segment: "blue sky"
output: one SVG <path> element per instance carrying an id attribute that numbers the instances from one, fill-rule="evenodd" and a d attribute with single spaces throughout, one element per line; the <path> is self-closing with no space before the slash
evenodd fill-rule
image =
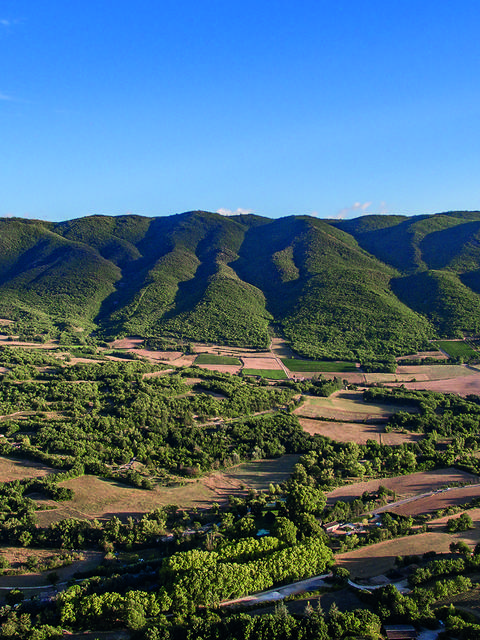
<path id="1" fill-rule="evenodd" d="M 164 215 L 195 209 L 232 211 L 248 209 L 271 218 L 298 213 L 338 218 L 377 212 L 412 214 L 480 208 L 480 39 L 478 35 L 480 7 L 477 1 L 383 0 L 379 1 L 191 0 L 82 0 L 0 0 L 0 214 L 61 221 L 94 213 Z"/>

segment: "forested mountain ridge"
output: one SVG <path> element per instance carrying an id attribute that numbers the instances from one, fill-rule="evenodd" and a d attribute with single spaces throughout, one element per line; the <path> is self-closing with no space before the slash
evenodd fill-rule
<path id="1" fill-rule="evenodd" d="M 391 280 L 391 288 L 401 301 L 417 312 L 428 318 L 442 336 L 458 336 L 463 332 L 480 333 L 480 221 L 480 212 L 449 212 L 428 216 L 416 216 L 409 218 L 398 216 L 371 216 L 333 223 L 339 228 L 353 235 L 362 247 L 384 262 L 393 266 L 401 272 L 401 276 Z"/>
<path id="2" fill-rule="evenodd" d="M 464 332 L 480 332 L 480 212 L 455 212 L 425 216 L 367 216 L 347 221 L 322 220 L 307 216 L 292 216 L 274 220 L 254 215 L 225 217 L 215 213 L 199 211 L 152 219 L 134 215 L 113 217 L 97 215 L 59 223 L 11 218 L 0 220 L 0 316 L 37 330 L 79 327 L 109 337 L 130 334 L 263 347 L 268 344 L 269 326 L 274 323 L 300 354 L 313 357 L 360 358 L 413 351 L 425 346 L 428 338 L 437 335 L 454 336 Z"/>

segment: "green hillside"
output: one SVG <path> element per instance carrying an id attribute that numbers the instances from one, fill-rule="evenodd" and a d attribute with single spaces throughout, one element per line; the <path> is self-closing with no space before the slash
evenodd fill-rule
<path id="1" fill-rule="evenodd" d="M 392 281 L 392 290 L 402 302 L 432 322 L 439 335 L 446 337 L 460 336 L 464 333 L 479 333 L 480 326 L 480 212 L 449 212 L 444 214 L 406 218 L 395 216 L 369 216 L 350 221 L 332 222 L 335 226 L 353 235 L 363 248 L 387 264 L 397 268 L 401 275 Z"/>
<path id="2" fill-rule="evenodd" d="M 131 334 L 147 337 L 165 336 L 186 341 L 194 340 L 263 348 L 268 345 L 271 326 L 283 334 L 297 352 L 306 357 L 364 360 L 378 356 L 403 354 L 425 347 L 429 338 L 480 332 L 480 212 L 452 212 L 430 216 L 367 216 L 347 221 L 322 220 L 306 216 L 292 216 L 273 220 L 254 215 L 226 217 L 213 213 L 198 211 L 165 217 L 119 216 L 92 216 L 60 223 L 18 219 L 0 219 L 0 317 L 16 321 L 10 331 L 48 331 L 53 334 L 77 327 L 107 338 Z"/>

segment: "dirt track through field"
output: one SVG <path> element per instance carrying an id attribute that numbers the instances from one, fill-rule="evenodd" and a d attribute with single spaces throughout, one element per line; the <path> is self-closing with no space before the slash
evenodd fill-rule
<path id="1" fill-rule="evenodd" d="M 435 491 L 454 483 L 480 483 L 480 477 L 454 468 L 448 468 L 440 470 L 414 473 L 408 475 L 376 479 L 343 486 L 327 493 L 327 502 L 331 503 L 337 500 L 351 501 L 366 491 L 370 493 L 377 490 L 381 485 L 395 492 L 398 499 L 405 499 L 417 495 L 421 495 L 431 491 Z"/>

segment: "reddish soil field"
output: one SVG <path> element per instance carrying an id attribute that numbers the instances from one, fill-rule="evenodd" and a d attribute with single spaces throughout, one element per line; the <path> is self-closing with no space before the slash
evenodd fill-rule
<path id="1" fill-rule="evenodd" d="M 480 374 L 465 377 L 461 377 L 438 380 L 430 380 L 422 381 L 412 382 L 405 382 L 404 384 L 407 389 L 414 389 L 435 391 L 443 393 L 454 393 L 463 396 L 471 394 L 480 394 Z"/>
<path id="2" fill-rule="evenodd" d="M 446 485 L 457 482 L 462 483 L 475 483 L 480 482 L 480 477 L 474 475 L 466 472 L 459 471 L 453 468 L 448 468 L 441 470 L 415 473 L 403 476 L 398 476 L 391 478 L 384 478 L 361 482 L 337 488 L 327 494 L 328 502 L 333 502 L 337 500 L 352 500 L 361 495 L 365 491 L 371 492 L 378 490 L 380 484 L 396 492 L 397 500 L 437 490 Z"/>
<path id="3" fill-rule="evenodd" d="M 264 369 L 281 370 L 282 368 L 277 359 L 273 357 L 269 356 L 261 357 L 246 357 L 242 356 L 242 361 L 245 368 L 252 369 Z"/>
<path id="4" fill-rule="evenodd" d="M 304 418 L 298 418 L 303 430 L 312 435 L 318 434 L 340 442 L 355 442 L 359 444 L 366 444 L 367 440 L 374 440 L 382 444 L 395 445 L 418 440 L 420 436 L 413 434 L 405 434 L 396 432 L 384 433 L 381 425 L 368 424 L 352 422 L 336 422 L 326 421 Z"/>
<path id="5" fill-rule="evenodd" d="M 475 498 L 480 496 L 480 485 L 476 486 L 468 486 L 457 488 L 452 488 L 447 491 L 441 491 L 430 496 L 426 496 L 391 509 L 392 512 L 402 515 L 417 515 L 425 513 L 430 513 L 439 509 L 445 509 L 451 506 L 461 505 L 469 502 Z"/>
<path id="6" fill-rule="evenodd" d="M 217 371 L 223 373 L 237 374 L 241 371 L 241 366 L 237 365 L 212 364 L 211 364 L 199 364 L 198 366 L 204 369 L 212 371 Z"/>

